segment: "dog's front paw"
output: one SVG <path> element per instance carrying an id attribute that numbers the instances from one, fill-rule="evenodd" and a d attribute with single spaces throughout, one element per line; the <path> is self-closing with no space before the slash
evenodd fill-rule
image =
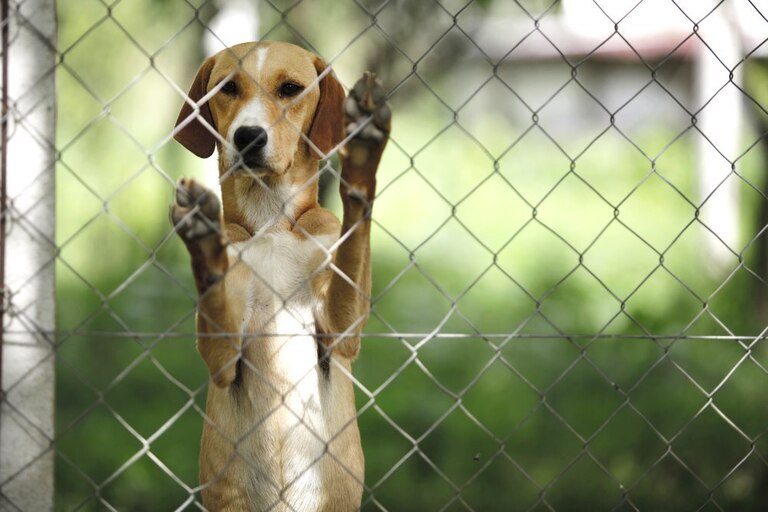
<path id="1" fill-rule="evenodd" d="M 190 178 L 182 178 L 176 186 L 175 202 L 171 209 L 171 221 L 179 235 L 185 243 L 190 244 L 215 234 L 221 234 L 220 212 L 221 208 L 219 199 L 214 193 Z"/>
<path id="2" fill-rule="evenodd" d="M 345 112 L 347 133 L 353 136 L 353 141 L 359 141 L 384 142 L 391 129 L 391 111 L 386 101 L 386 93 L 380 80 L 376 78 L 375 74 L 366 71 L 352 89 L 344 104 Z"/>
<path id="3" fill-rule="evenodd" d="M 391 127 L 391 111 L 386 101 L 386 93 L 380 80 L 373 73 L 365 72 L 363 76 L 353 87 L 344 103 L 345 117 L 345 126 L 349 139 L 340 152 L 342 163 L 341 191 L 343 200 L 350 199 L 357 203 L 371 203 L 375 194 L 375 175 L 384 149 L 388 140 Z"/>

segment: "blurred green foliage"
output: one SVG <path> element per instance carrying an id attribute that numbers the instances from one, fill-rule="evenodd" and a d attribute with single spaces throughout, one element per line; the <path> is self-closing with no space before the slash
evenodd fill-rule
<path id="1" fill-rule="evenodd" d="M 448 65 L 437 46 L 418 65 L 426 71 L 414 77 L 407 57 L 386 64 L 388 84 L 403 83 L 393 97 L 394 135 L 380 170 L 373 237 L 375 303 L 355 373 L 362 387 L 357 396 L 366 461 L 366 510 L 665 510 L 761 510 L 767 501 L 768 350 L 764 341 L 752 342 L 765 326 L 752 300 L 759 282 L 749 270 L 754 261 L 755 213 L 764 196 L 740 181 L 743 250 L 724 268 L 714 270 L 702 240 L 712 235 L 695 219 L 696 190 L 692 130 L 678 137 L 684 126 L 644 125 L 629 132 L 631 143 L 615 129 L 577 130 L 555 140 L 495 107 L 491 84 L 468 96 L 491 76 L 490 66 L 481 69 L 460 58 Z M 166 220 L 174 181 L 185 174 L 215 181 L 199 162 L 168 139 L 183 93 L 201 59 L 200 42 L 212 7 L 196 10 L 187 2 L 139 0 L 118 3 L 109 11 L 97 0 L 59 2 L 59 104 L 57 189 L 58 301 L 56 508 L 63 511 L 108 509 L 144 511 L 194 509 L 188 490 L 197 486 L 197 460 L 207 375 L 193 342 L 195 296 L 187 256 Z M 371 20 L 352 2 L 302 2 L 284 18 L 275 6 L 263 5 L 261 24 L 268 38 L 298 40 L 331 58 L 342 81 L 349 85 L 383 44 L 403 1 L 379 14 L 380 28 L 362 32 Z M 429 48 L 444 21 L 435 11 L 432 29 L 397 43 L 414 60 Z M 739 173 L 757 187 L 764 186 L 764 157 L 756 146 L 737 163 Z M 482 19 L 492 2 L 478 2 L 464 20 Z M 741 342 L 696 338 L 732 334 L 747 336 Z M 548 121 L 543 110 L 540 127 L 553 130 L 558 121 Z M 658 156 L 651 162 L 637 148 Z"/>

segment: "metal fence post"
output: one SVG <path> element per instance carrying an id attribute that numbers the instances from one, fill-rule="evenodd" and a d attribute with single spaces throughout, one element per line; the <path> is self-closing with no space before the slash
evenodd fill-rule
<path id="1" fill-rule="evenodd" d="M 54 362 L 54 277 L 55 247 L 54 228 L 55 100 L 54 73 L 56 61 L 56 20 L 54 0 L 2 0 L 3 57 L 3 123 L 4 127 L 2 180 L 5 193 L 2 206 L 4 247 L 4 290 L 2 360 L 2 402 L 0 410 L 0 510 L 53 510 Z"/>

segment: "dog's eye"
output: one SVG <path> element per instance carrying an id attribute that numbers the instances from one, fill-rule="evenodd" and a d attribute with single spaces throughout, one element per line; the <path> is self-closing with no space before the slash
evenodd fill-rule
<path id="1" fill-rule="evenodd" d="M 303 90 L 303 87 L 295 83 L 291 82 L 286 82 L 280 86 L 279 93 L 280 97 L 292 97 L 296 95 Z"/>
<path id="2" fill-rule="evenodd" d="M 229 95 L 235 95 L 238 91 L 237 85 L 234 80 L 229 80 L 222 86 L 221 91 Z"/>

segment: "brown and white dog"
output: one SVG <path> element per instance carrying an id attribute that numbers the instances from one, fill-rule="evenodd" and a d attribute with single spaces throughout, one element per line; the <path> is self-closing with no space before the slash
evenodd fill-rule
<path id="1" fill-rule="evenodd" d="M 363 461 L 350 368 L 360 348 L 360 334 L 368 315 L 370 290 L 370 210 L 375 191 L 375 173 L 391 127 L 383 87 L 367 72 L 346 97 L 341 86 L 321 58 L 294 45 L 274 41 L 236 45 L 207 59 L 201 66 L 178 117 L 175 138 L 197 156 L 208 157 L 218 148 L 223 210 L 216 196 L 190 178 L 180 180 L 170 217 L 190 253 L 198 294 L 197 345 L 211 375 L 200 457 L 200 476 L 204 507 L 214 511 L 343 511 L 359 509 L 363 488 Z M 343 222 L 318 204 L 318 161 L 341 145 Z"/>

